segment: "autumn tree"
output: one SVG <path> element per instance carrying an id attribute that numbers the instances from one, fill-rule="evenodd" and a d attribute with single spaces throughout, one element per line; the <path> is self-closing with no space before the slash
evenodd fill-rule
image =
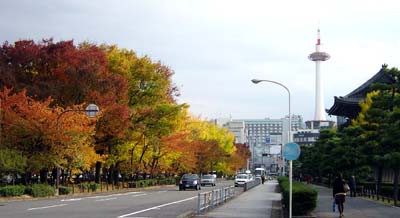
<path id="1" fill-rule="evenodd" d="M 25 89 L 18 93 L 12 94 L 12 90 L 5 88 L 0 94 L 2 118 L 1 121 L 2 130 L 1 139 L 1 149 L 11 149 L 17 151 L 26 161 L 25 175 L 28 179 L 30 173 L 38 173 L 39 171 L 59 167 L 68 170 L 81 170 L 90 168 L 99 158 L 95 153 L 93 142 L 91 137 L 94 133 L 94 129 L 93 122 L 87 118 L 84 114 L 75 113 L 65 114 L 61 122 L 56 122 L 63 109 L 58 107 L 50 107 L 52 101 L 51 97 L 42 102 L 27 96 Z"/>

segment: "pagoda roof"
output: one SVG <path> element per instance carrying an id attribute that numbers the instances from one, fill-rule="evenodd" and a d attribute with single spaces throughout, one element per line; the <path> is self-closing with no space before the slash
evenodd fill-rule
<path id="1" fill-rule="evenodd" d="M 334 104 L 331 108 L 326 110 L 329 115 L 344 116 L 342 117 L 354 118 L 357 116 L 361 109 L 358 102 L 365 100 L 367 93 L 372 91 L 371 85 L 375 83 L 391 83 L 392 79 L 384 72 L 388 65 L 382 65 L 382 67 L 378 73 L 377 73 L 364 83 L 360 86 L 348 94 L 344 96 L 334 97 Z"/>

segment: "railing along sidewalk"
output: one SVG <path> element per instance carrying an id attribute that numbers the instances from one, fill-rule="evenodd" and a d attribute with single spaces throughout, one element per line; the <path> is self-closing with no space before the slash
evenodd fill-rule
<path id="1" fill-rule="evenodd" d="M 225 202 L 231 198 L 235 196 L 235 187 L 233 186 L 229 186 L 227 187 L 223 187 L 219 189 L 214 189 L 210 191 L 206 192 L 198 193 L 198 198 L 197 213 L 199 214 L 203 211 L 212 208 L 216 207 L 216 206 Z"/>
<path id="2" fill-rule="evenodd" d="M 244 188 L 244 192 L 252 188 L 253 188 L 261 183 L 261 180 L 257 178 L 257 179 L 249 181 L 250 182 L 245 183 Z"/>
<path id="3" fill-rule="evenodd" d="M 371 198 L 374 200 L 382 200 L 382 202 L 386 202 L 384 201 L 386 200 L 388 204 L 389 203 L 394 200 L 392 196 L 386 196 L 381 194 L 377 194 L 376 189 L 372 188 L 361 187 L 361 190 L 357 192 L 358 196 L 361 196 Z"/>

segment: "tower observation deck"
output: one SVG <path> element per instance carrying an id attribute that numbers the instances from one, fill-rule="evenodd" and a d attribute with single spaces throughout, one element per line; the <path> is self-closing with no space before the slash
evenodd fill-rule
<path id="1" fill-rule="evenodd" d="M 320 37 L 320 31 L 318 28 L 318 35 L 317 42 L 315 47 L 316 51 L 312 53 L 308 56 L 308 59 L 315 62 L 316 69 L 315 98 L 315 111 L 314 120 L 317 121 L 325 121 L 326 119 L 324 106 L 323 97 L 323 89 L 322 76 L 320 70 L 320 62 L 322 61 L 326 61 L 330 59 L 330 55 L 328 53 L 320 51 L 321 42 Z"/>

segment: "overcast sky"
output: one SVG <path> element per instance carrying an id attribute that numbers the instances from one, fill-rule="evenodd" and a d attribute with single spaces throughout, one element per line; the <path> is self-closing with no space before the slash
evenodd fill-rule
<path id="1" fill-rule="evenodd" d="M 330 1 L 281 1 L 268 1 L 200 0 L 196 1 L 184 0 L 124 0 L 115 1 L 92 0 L 67 0 L 63 1 L 49 0 L 3 0 L 0 4 L 0 41 L 12 42 L 22 39 L 32 39 L 36 40 L 53 37 L 56 41 L 74 39 L 76 43 L 87 41 L 97 43 L 116 44 L 120 47 L 133 50 L 140 56 L 146 55 L 170 67 L 175 73 L 173 81 L 181 90 L 180 103 L 188 103 L 192 113 L 206 119 L 230 116 L 235 119 L 250 118 L 282 118 L 288 113 L 288 94 L 282 87 L 267 83 L 253 84 L 249 81 L 254 78 L 273 80 L 283 83 L 290 89 L 292 97 L 292 113 L 302 115 L 305 121 L 314 118 L 315 64 L 307 59 L 308 55 L 315 50 L 317 28 L 321 29 L 322 50 L 332 55 L 330 60 L 321 64 L 321 71 L 323 76 L 325 109 L 332 106 L 334 97 L 346 95 L 378 72 L 382 64 L 386 63 L 391 67 L 400 67 L 400 4 L 395 1 L 342 0 Z"/>

